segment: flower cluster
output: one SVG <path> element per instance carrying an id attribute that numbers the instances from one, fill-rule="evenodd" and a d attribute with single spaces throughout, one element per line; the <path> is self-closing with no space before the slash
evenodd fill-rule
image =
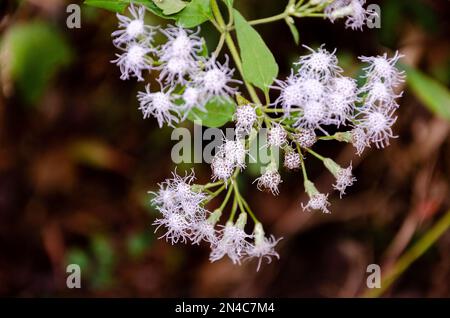
<path id="1" fill-rule="evenodd" d="M 328 5 L 326 7 L 324 11 L 328 19 L 333 22 L 337 19 L 346 17 L 345 26 L 354 30 L 357 29 L 362 29 L 363 26 L 374 17 L 377 17 L 377 13 L 375 11 L 364 8 L 365 0 L 334 0 Z M 324 0 L 324 2 L 329 2 L 326 0 Z"/>
<path id="2" fill-rule="evenodd" d="M 157 90 L 151 91 L 149 83 L 137 96 L 143 116 L 147 118 L 151 116 L 156 118 L 161 128 L 165 123 L 171 126 L 180 120 L 184 120 L 192 109 L 197 108 L 205 112 L 205 104 L 212 98 L 217 98 L 222 101 L 233 96 L 237 90 L 232 84 L 241 82 L 232 78 L 235 70 L 228 66 L 227 56 L 224 63 L 220 63 L 214 55 L 206 57 L 204 41 L 198 34 L 199 30 L 195 31 L 176 26 L 168 26 L 167 28 L 153 27 L 144 24 L 145 6 L 136 7 L 131 3 L 129 10 L 131 18 L 117 13 L 119 21 L 119 30 L 112 32 L 113 43 L 121 52 L 113 62 L 119 66 L 121 73 L 121 79 L 127 80 L 134 76 L 138 81 L 144 81 L 144 71 L 159 71 L 158 79 L 160 86 Z M 167 40 L 163 45 L 158 46 L 154 45 L 154 39 L 157 32 L 161 33 Z"/>
<path id="3" fill-rule="evenodd" d="M 296 60 L 286 79 L 276 79 L 272 86 L 266 87 L 264 104 L 250 82 L 244 82 L 252 101 L 246 100 L 238 91 L 239 80 L 233 79 L 234 69 L 230 68 L 227 55 L 222 63 L 218 61 L 218 52 L 226 42 L 238 67 L 244 73 L 243 63 L 229 33 L 233 30 L 233 18 L 226 29 L 221 27 L 222 19 L 211 21 L 222 34 L 214 54 L 208 56 L 203 38 L 199 36 L 199 30 L 190 30 L 179 26 L 153 27 L 144 23 L 145 7 L 129 5 L 130 17 L 118 14 L 119 29 L 112 33 L 113 43 L 121 52 L 113 62 L 118 66 L 123 80 L 134 78 L 144 82 L 146 72 L 153 72 L 160 86 L 155 88 L 148 84 L 136 96 L 144 118 L 154 117 L 161 128 L 165 124 L 172 126 L 184 120 L 193 109 L 208 112 L 209 101 L 218 105 L 227 101 L 237 103 L 232 120 L 236 126 L 232 140 L 224 137 L 211 162 L 211 182 L 203 185 L 194 184 L 194 173 L 183 176 L 176 174 L 159 185 L 159 190 L 153 194 L 152 203 L 162 215 L 155 220 L 156 230 L 164 228 L 163 238 L 172 244 L 183 243 L 199 244 L 204 241 L 211 247 L 210 261 L 214 262 L 226 256 L 235 264 L 240 264 L 245 258 L 259 259 L 258 271 L 263 260 L 269 261 L 280 256 L 274 249 L 279 241 L 272 235 L 266 236 L 262 225 L 240 192 L 237 180 L 239 173 L 245 169 L 250 147 L 258 134 L 266 139 L 261 148 L 268 152 L 270 159 L 254 182 L 259 190 L 278 195 L 283 181 L 279 170 L 278 151 L 284 154 L 283 166 L 290 171 L 301 171 L 305 192 L 309 199 L 300 205 L 304 211 L 319 211 L 330 214 L 329 194 L 320 192 L 309 178 L 305 163 L 307 157 L 316 158 L 334 176 L 335 182 L 330 186 L 342 197 L 356 180 L 352 173 L 352 164 L 343 167 L 330 158 L 323 156 L 312 149 L 318 142 L 329 140 L 351 143 L 359 156 L 371 144 L 381 149 L 389 144 L 389 140 L 395 137 L 391 127 L 396 121 L 397 99 L 403 94 L 397 91 L 405 75 L 394 66 L 402 56 L 397 51 L 392 58 L 386 54 L 374 57 L 359 57 L 366 65 L 362 79 L 365 83 L 359 87 L 355 79 L 344 75 L 335 51 L 328 51 L 323 45 L 315 49 L 304 46 L 309 52 Z M 306 2 L 290 1 L 286 10 L 289 17 L 316 16 L 326 17 L 333 22 L 340 18 L 346 18 L 346 26 L 352 29 L 360 29 L 376 16 L 376 12 L 366 9 L 364 0 L 310 0 Z M 248 216 L 254 225 L 252 234 L 245 231 Z M 155 36 L 158 32 L 164 39 L 163 44 L 156 44 Z M 219 207 L 214 201 L 226 192 Z M 230 212 L 224 221 L 224 212 L 228 207 Z M 270 101 L 273 94 L 278 94 L 277 99 Z M 262 134 L 262 128 L 267 128 L 267 135 Z"/>
<path id="4" fill-rule="evenodd" d="M 202 186 L 193 184 L 194 174 L 187 174 L 183 177 L 173 173 L 173 177 L 160 184 L 159 191 L 153 193 L 152 203 L 160 213 L 161 217 L 155 220 L 156 231 L 161 227 L 165 227 L 165 233 L 160 237 L 173 244 L 190 242 L 197 245 L 204 240 L 211 247 L 210 260 L 217 261 L 226 255 L 236 264 L 240 264 L 243 258 L 259 258 L 258 270 L 263 258 L 270 262 L 272 256 L 279 257 L 274 248 L 278 241 L 272 236 L 266 238 L 261 224 L 256 222 L 253 234 L 247 234 L 244 229 L 248 215 L 242 211 L 234 224 L 230 219 L 224 226 L 218 224 L 223 212 L 218 209 L 211 213 L 204 207 L 211 199 L 203 190 Z"/>
<path id="5" fill-rule="evenodd" d="M 284 165 L 288 170 L 302 169 L 305 180 L 305 190 L 311 200 L 306 205 L 302 205 L 305 210 L 320 210 L 328 214 L 328 195 L 319 192 L 307 178 L 306 169 L 304 165 L 304 154 L 308 153 L 322 161 L 324 166 L 337 178 L 333 188 L 343 195 L 347 187 L 351 186 L 356 180 L 352 175 L 352 167 L 342 168 L 330 158 L 326 158 L 310 149 L 319 139 L 330 139 L 351 142 L 359 155 L 372 144 L 379 148 L 385 147 L 394 136 L 391 128 L 396 120 L 394 112 L 398 107 L 396 100 L 403 94 L 395 92 L 399 85 L 404 79 L 404 74 L 394 66 L 402 56 L 398 52 L 390 59 L 386 54 L 375 57 L 360 57 L 360 60 L 369 64 L 363 69 L 365 73 L 362 77 L 367 81 L 359 89 L 355 79 L 343 75 L 334 51 L 329 53 L 322 45 L 316 50 L 306 47 L 311 53 L 300 57 L 295 64 L 297 71 L 292 70 L 286 80 L 277 80 L 272 88 L 279 91 L 279 96 L 272 105 L 272 111 L 283 113 L 282 121 L 272 125 L 268 133 L 267 144 L 273 147 L 279 147 L 285 151 Z M 258 188 L 268 189 L 274 194 L 278 194 L 278 185 L 282 181 L 273 164 L 258 180 Z M 340 127 L 350 127 L 345 132 L 335 132 Z M 330 136 L 330 129 L 336 133 Z"/>

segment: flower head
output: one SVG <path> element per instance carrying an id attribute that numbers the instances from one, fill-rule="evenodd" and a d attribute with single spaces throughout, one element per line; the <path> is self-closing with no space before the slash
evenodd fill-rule
<path id="1" fill-rule="evenodd" d="M 231 96 L 235 94 L 238 89 L 230 86 L 228 86 L 232 83 L 241 83 L 240 81 L 232 79 L 233 74 L 235 70 L 228 67 L 228 57 L 224 64 L 221 64 L 215 60 L 215 56 L 205 62 L 204 70 L 197 75 L 194 79 L 195 84 L 199 87 L 202 87 L 205 93 L 209 97 L 217 97 L 226 98 Z"/>
<path id="2" fill-rule="evenodd" d="M 132 17 L 131 18 L 117 13 L 117 17 L 119 21 L 119 30 L 114 31 L 112 34 L 113 40 L 113 44 L 119 47 L 130 42 L 135 41 L 141 40 L 148 43 L 152 41 L 153 35 L 154 33 L 151 27 L 147 26 L 144 22 L 145 10 L 145 6 L 135 6 L 131 4 L 128 9 Z"/>
<path id="3" fill-rule="evenodd" d="M 362 112 L 363 117 L 359 126 L 364 129 L 368 141 L 375 144 L 379 148 L 383 148 L 389 144 L 389 138 L 395 138 L 391 127 L 396 121 L 397 117 L 392 117 L 394 109 L 388 113 L 388 112 L 374 108 L 369 108 Z"/>
<path id="4" fill-rule="evenodd" d="M 279 194 L 279 190 L 278 188 L 282 180 L 280 175 L 276 168 L 271 165 L 269 165 L 269 166 L 263 174 L 258 178 L 254 181 L 257 181 L 257 189 L 262 190 L 266 189 L 270 191 L 273 195 L 277 195 Z"/>
<path id="5" fill-rule="evenodd" d="M 178 122 L 178 117 L 173 114 L 179 114 L 175 104 L 174 103 L 174 98 L 171 94 L 171 91 L 165 92 L 161 91 L 153 92 L 150 91 L 150 86 L 149 83 L 146 87 L 145 92 L 138 92 L 137 98 L 140 103 L 139 109 L 143 112 L 144 119 L 152 116 L 156 118 L 160 127 L 162 127 L 165 122 L 170 126 L 172 126 L 172 122 Z"/>
<path id="6" fill-rule="evenodd" d="M 312 147 L 315 143 L 317 139 L 316 133 L 315 133 L 313 129 L 302 129 L 298 132 L 293 134 L 294 141 L 298 143 L 302 148 L 308 148 Z"/>
<path id="7" fill-rule="evenodd" d="M 234 115 L 234 119 L 236 123 L 236 129 L 238 132 L 242 132 L 246 134 L 248 134 L 257 120 L 257 116 L 254 107 L 250 105 L 245 105 L 241 106 L 238 106 Z"/>
<path id="8" fill-rule="evenodd" d="M 335 54 L 336 50 L 330 52 L 323 48 L 325 46 L 321 45 L 316 51 L 311 48 L 307 46 L 302 45 L 311 52 L 309 55 L 305 55 L 299 58 L 299 59 L 295 64 L 300 66 L 298 72 L 301 77 L 315 77 L 318 79 L 327 79 L 331 76 L 335 76 L 343 71 L 337 64 L 338 60 Z"/>
<path id="9" fill-rule="evenodd" d="M 280 147 L 286 144 L 287 142 L 287 132 L 281 125 L 277 124 L 272 126 L 269 130 L 268 135 L 268 139 L 267 141 L 269 146 Z"/>
<path id="10" fill-rule="evenodd" d="M 223 258 L 226 254 L 234 264 L 240 264 L 242 257 L 244 257 L 248 249 L 249 243 L 247 239 L 251 238 L 252 236 L 245 233 L 243 226 L 239 226 L 238 223 L 246 222 L 239 220 L 244 218 L 242 212 L 237 222 L 234 224 L 230 221 L 226 223 L 225 227 L 219 231 L 219 239 L 216 244 L 213 245 L 210 255 L 210 261 L 213 262 Z"/>
<path id="11" fill-rule="evenodd" d="M 342 168 L 337 172 L 336 178 L 336 182 L 333 186 L 333 188 L 340 192 L 340 197 L 345 194 L 345 191 L 347 187 L 352 186 L 356 179 L 352 174 L 352 166 L 350 165 L 349 167 L 345 168 L 346 169 Z"/>
<path id="12" fill-rule="evenodd" d="M 272 257 L 279 258 L 279 254 L 275 251 L 275 247 L 282 238 L 276 239 L 272 234 L 270 237 L 266 237 L 263 229 L 261 223 L 256 223 L 254 231 L 255 242 L 249 246 L 247 250 L 247 254 L 249 258 L 257 258 L 258 262 L 257 271 L 259 271 L 263 259 L 267 259 L 267 263 L 271 263 Z"/>
<path id="13" fill-rule="evenodd" d="M 382 81 L 387 84 L 394 86 L 404 81 L 404 71 L 399 71 L 395 66 L 399 59 L 404 56 L 397 51 L 392 58 L 388 58 L 386 53 L 375 57 L 367 57 L 363 56 L 359 57 L 360 60 L 370 64 L 363 69 L 367 72 L 366 73 L 365 77 L 367 77 L 369 81 Z"/>
<path id="14" fill-rule="evenodd" d="M 142 72 L 145 70 L 150 70 L 152 67 L 151 63 L 152 63 L 151 59 L 146 55 L 152 51 L 152 50 L 145 45 L 137 42 L 130 42 L 125 49 L 121 49 L 125 52 L 121 54 L 116 54 L 117 57 L 118 58 L 110 62 L 117 64 L 120 68 L 121 74 L 120 78 L 123 80 L 128 80 L 132 76 L 136 77 L 139 81 L 143 81 Z"/>
<path id="15" fill-rule="evenodd" d="M 163 45 L 159 51 L 160 60 L 166 62 L 175 57 L 185 60 L 197 60 L 199 52 L 202 50 L 203 42 L 201 38 L 197 36 L 198 30 L 197 32 L 187 29 L 180 27 L 175 27 L 171 26 L 165 29 L 161 29 L 161 32 L 168 38 L 167 42 Z"/>
<path id="16" fill-rule="evenodd" d="M 301 159 L 300 154 L 294 151 L 289 151 L 291 152 L 286 153 L 284 159 L 284 165 L 287 169 L 294 170 L 299 168 L 300 167 Z"/>

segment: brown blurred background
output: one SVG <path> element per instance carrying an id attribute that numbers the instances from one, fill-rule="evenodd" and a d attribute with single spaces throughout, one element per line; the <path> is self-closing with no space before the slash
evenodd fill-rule
<path id="1" fill-rule="evenodd" d="M 361 69 L 356 57 L 400 50 L 407 55 L 403 62 L 415 72 L 406 85 L 394 130 L 399 135 L 386 150 L 369 149 L 361 158 L 355 156 L 353 147 L 331 142 L 316 145 L 318 150 L 345 165 L 352 160 L 358 182 L 341 201 L 335 193 L 331 198 L 332 215 L 304 213 L 299 206 L 304 198 L 299 174 L 284 174 L 280 197 L 273 197 L 250 186 L 257 169 L 249 169 L 242 181 L 243 190 L 254 210 L 261 216 L 267 232 L 284 237 L 279 247 L 280 259 L 256 272 L 254 262 L 235 267 L 226 259 L 210 265 L 207 246 L 172 246 L 158 239 L 151 224 L 157 213 L 150 207 L 147 192 L 169 175 L 174 166 L 170 159 L 170 128 L 159 129 L 154 119 L 143 120 L 134 95 L 144 84 L 119 79 L 119 70 L 110 62 L 115 54 L 110 35 L 117 23 L 113 12 L 82 6 L 81 29 L 68 29 L 66 8 L 68 0 L 1 0 L 0 5 L 0 296 L 130 296 L 134 297 L 197 296 L 355 297 L 364 294 L 367 264 L 381 264 L 383 271 L 389 271 L 412 245 L 428 232 L 450 207 L 450 107 L 447 88 L 450 84 L 449 25 L 450 6 L 447 0 L 393 0 L 377 1 L 381 8 L 382 29 L 366 29 L 362 32 L 346 30 L 341 22 L 332 23 L 319 19 L 297 19 L 301 43 L 314 47 L 324 42 L 329 50 L 337 47 L 341 65 L 353 76 Z M 417 261 L 410 265 L 383 297 L 450 297 L 450 234 L 447 230 Z M 258 28 L 280 65 L 280 77 L 287 76 L 292 61 L 306 50 L 295 46 L 286 24 L 280 22 Z M 269 16 L 282 11 L 287 1 L 237 0 L 236 5 L 248 19 Z M 309 160 L 309 170 L 319 189 L 328 191 L 333 180 L 315 160 Z M 66 266 L 73 262 L 82 267 L 82 289 L 66 288 Z M 207 164 L 196 164 L 195 169 L 200 181 L 206 181 L 211 173 Z M 218 39 L 211 27 L 205 26 L 202 31 L 212 49 Z M 148 14 L 148 24 L 165 23 Z M 182 170 L 193 167 L 186 165 L 178 168 Z"/>

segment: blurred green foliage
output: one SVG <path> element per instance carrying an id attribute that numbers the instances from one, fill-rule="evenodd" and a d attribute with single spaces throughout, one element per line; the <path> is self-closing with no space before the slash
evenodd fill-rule
<path id="1" fill-rule="evenodd" d="M 36 102 L 42 95 L 49 81 L 61 67 L 68 65 L 71 61 L 73 57 L 73 53 L 69 45 L 63 35 L 56 29 L 48 23 L 41 21 L 34 21 L 25 23 L 17 24 L 10 27 L 0 43 L 1 60 L 1 64 L 6 71 L 6 75 L 16 83 L 19 92 L 24 101 L 31 104 Z"/>

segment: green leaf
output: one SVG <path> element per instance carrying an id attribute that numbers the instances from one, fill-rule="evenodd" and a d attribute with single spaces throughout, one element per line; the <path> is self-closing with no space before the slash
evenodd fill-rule
<path id="1" fill-rule="evenodd" d="M 406 71 L 407 77 L 407 83 L 413 92 L 430 111 L 445 119 L 450 120 L 450 92 L 447 88 L 437 81 L 416 69 L 405 65 L 400 66 Z"/>
<path id="2" fill-rule="evenodd" d="M 226 5 L 232 7 L 233 7 L 234 0 L 223 0 Z"/>
<path id="3" fill-rule="evenodd" d="M 40 98 L 53 76 L 63 67 L 71 62 L 73 55 L 72 51 L 63 35 L 50 25 L 44 22 L 36 21 L 13 25 L 5 35 L 0 44 L 0 65 L 6 65 L 2 72 L 15 81 L 20 96 L 27 102 L 31 104 L 36 102 Z"/>
<path id="4" fill-rule="evenodd" d="M 220 127 L 231 121 L 235 111 L 236 106 L 233 100 L 229 99 L 223 100 L 223 98 L 214 97 L 205 104 L 206 112 L 204 112 L 198 109 L 194 109 L 188 114 L 187 118 L 192 121 L 201 121 L 202 126 L 211 127 Z"/>
<path id="5" fill-rule="evenodd" d="M 293 20 L 291 21 L 287 19 L 285 21 L 289 28 L 293 37 L 295 44 L 298 45 L 300 41 L 299 31 L 298 30 Z"/>
<path id="6" fill-rule="evenodd" d="M 186 7 L 186 8 L 177 15 L 177 20 L 178 24 L 186 28 L 191 28 L 199 25 L 207 21 L 212 18 L 212 14 L 210 6 L 210 0 L 192 0 Z"/>
<path id="7" fill-rule="evenodd" d="M 250 25 L 248 23 L 237 10 L 234 10 L 235 26 L 242 59 L 244 78 L 251 83 L 263 90 L 267 92 L 269 84 L 270 86 L 278 74 L 278 66 L 271 52 L 266 45 L 261 37 L 254 28 Z"/>
<path id="8" fill-rule="evenodd" d="M 180 0 L 153 0 L 153 3 L 160 9 L 161 9 L 164 15 L 171 15 L 179 12 L 185 8 L 187 4 L 187 2 Z"/>
<path id="9" fill-rule="evenodd" d="M 126 0 L 85 0 L 83 4 L 104 9 L 115 12 L 123 12 L 127 6 L 128 6 L 130 1 Z"/>

